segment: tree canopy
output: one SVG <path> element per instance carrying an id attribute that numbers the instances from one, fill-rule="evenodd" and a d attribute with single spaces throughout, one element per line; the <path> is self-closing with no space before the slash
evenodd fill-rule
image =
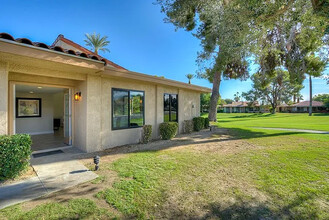
<path id="1" fill-rule="evenodd" d="M 86 44 L 86 46 L 91 47 L 94 51 L 94 53 L 98 54 L 98 51 L 109 52 L 109 50 L 110 49 L 106 48 L 109 44 L 111 42 L 106 39 L 109 37 L 105 36 L 101 37 L 100 34 L 92 33 L 94 34 L 85 34 L 86 39 L 84 40 Z"/>
<path id="2" fill-rule="evenodd" d="M 276 107 L 282 103 L 288 103 L 295 90 L 300 90 L 301 84 L 294 84 L 290 83 L 289 76 L 288 72 L 280 69 L 277 69 L 274 74 L 270 77 L 264 77 L 264 75 L 259 72 L 255 74 L 251 77 L 253 84 L 251 90 L 246 93 L 243 93 L 242 96 L 248 101 L 252 103 L 259 100 L 263 101 L 263 102 L 271 105 L 271 112 L 275 114 Z"/>
<path id="3" fill-rule="evenodd" d="M 319 94 L 315 96 L 314 96 L 313 100 L 323 102 L 326 107 L 329 107 L 329 94 Z"/>
<path id="4" fill-rule="evenodd" d="M 275 75 L 277 69 L 283 67 L 288 70 L 290 82 L 301 84 L 305 78 L 305 74 L 320 76 L 327 61 L 328 51 L 320 49 L 329 41 L 325 36 L 328 32 L 329 16 L 325 13 L 329 6 L 327 0 L 284 0 L 266 1 L 242 0 L 157 0 L 162 10 L 167 16 L 166 21 L 172 23 L 178 28 L 182 28 L 193 33 L 200 41 L 203 49 L 199 52 L 197 62 L 200 67 L 198 75 L 209 80 L 213 85 L 210 108 L 209 119 L 216 120 L 216 108 L 219 95 L 219 87 L 222 79 L 239 79 L 243 80 L 249 77 L 248 69 L 250 57 L 254 57 L 256 62 L 260 67 L 259 73 L 270 78 Z"/>

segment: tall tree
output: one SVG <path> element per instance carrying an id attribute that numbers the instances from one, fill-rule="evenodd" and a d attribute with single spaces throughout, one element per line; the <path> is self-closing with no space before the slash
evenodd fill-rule
<path id="1" fill-rule="evenodd" d="M 324 103 L 325 102 L 329 102 L 329 94 L 319 94 L 313 97 L 315 98 L 312 98 L 316 101 L 323 102 Z"/>
<path id="2" fill-rule="evenodd" d="M 191 84 L 191 79 L 195 78 L 194 77 L 194 75 L 192 74 L 187 74 L 186 76 L 188 80 L 188 83 Z"/>
<path id="3" fill-rule="evenodd" d="M 328 28 L 328 15 L 324 13 L 328 7 L 327 0 L 287 0 L 265 1 L 243 0 L 157 0 L 167 17 L 166 21 L 172 23 L 178 28 L 183 28 L 194 33 L 192 34 L 200 39 L 203 50 L 199 55 L 198 63 L 208 64 L 199 75 L 213 83 L 209 119 L 213 121 L 216 120 L 216 106 L 219 95 L 219 87 L 222 79 L 244 79 L 248 76 L 247 65 L 248 67 L 247 57 L 255 54 L 257 63 L 261 65 L 261 72 L 265 75 L 273 76 L 276 68 L 282 66 L 288 67 L 291 81 L 302 82 L 306 74 L 304 62 L 299 63 L 300 59 L 294 55 L 300 53 L 299 48 L 311 48 L 319 42 Z M 293 44 L 299 41 L 303 46 L 296 49 Z M 307 53 L 301 52 L 302 56 L 307 57 L 312 48 Z M 310 28 L 300 28 L 302 24 Z M 316 37 L 311 39 L 308 35 Z"/>
<path id="4" fill-rule="evenodd" d="M 329 94 L 319 94 L 315 96 L 314 99 L 316 101 L 322 102 L 328 109 L 329 107 Z"/>
<path id="5" fill-rule="evenodd" d="M 276 107 L 283 102 L 287 103 L 290 99 L 294 91 L 294 87 L 299 85 L 295 85 L 290 83 L 289 76 L 288 72 L 280 69 L 276 69 L 272 76 L 265 76 L 259 72 L 255 74 L 251 77 L 253 84 L 251 90 L 246 93 L 242 93 L 245 99 L 250 102 L 254 102 L 258 100 L 262 100 L 271 105 L 271 112 L 273 115 L 276 111 Z"/>
<path id="6" fill-rule="evenodd" d="M 235 102 L 239 102 L 241 98 L 240 93 L 238 92 L 234 94 L 234 98 Z"/>
<path id="7" fill-rule="evenodd" d="M 91 47 L 94 51 L 95 54 L 98 54 L 98 51 L 109 52 L 110 52 L 108 48 L 106 48 L 109 44 L 111 42 L 106 39 L 109 37 L 105 36 L 101 37 L 100 34 L 92 33 L 94 34 L 85 34 L 86 39 L 84 40 L 86 44 L 86 46 Z"/>
<path id="8" fill-rule="evenodd" d="M 286 67 L 289 72 L 291 82 L 301 84 L 308 75 L 309 77 L 310 89 L 310 98 L 309 115 L 312 115 L 312 76 L 317 77 L 321 75 L 325 67 L 327 60 L 327 55 L 321 52 L 327 43 L 324 36 L 326 35 L 325 30 L 328 25 L 323 17 L 315 15 L 310 1 L 290 1 L 289 7 L 292 9 L 286 10 L 278 17 L 276 19 L 272 26 L 267 26 L 263 31 L 262 37 L 258 38 L 259 45 L 261 45 L 260 49 L 254 53 L 258 59 L 261 68 L 260 69 L 264 75 L 272 75 L 278 67 L 282 66 Z"/>
<path id="9" fill-rule="evenodd" d="M 159 0 L 157 1 L 161 6 L 162 12 L 166 13 L 167 17 L 166 21 L 172 23 L 178 28 L 183 28 L 188 31 L 194 31 L 193 35 L 200 39 L 203 50 L 199 53 L 198 62 L 200 69 L 199 76 L 208 79 L 213 85 L 210 104 L 209 117 L 210 121 L 216 121 L 217 105 L 219 97 L 219 89 L 222 79 L 246 79 L 248 75 L 246 59 L 247 55 L 242 47 L 246 46 L 246 42 L 250 42 L 246 39 L 249 35 L 245 33 L 250 29 L 251 23 L 245 22 L 248 21 L 249 14 L 241 11 L 241 8 L 236 6 L 234 1 L 222 0 L 217 1 L 211 0 Z"/>

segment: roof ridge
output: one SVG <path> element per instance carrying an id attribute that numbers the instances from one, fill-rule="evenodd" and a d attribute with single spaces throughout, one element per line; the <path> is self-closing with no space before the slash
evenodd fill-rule
<path id="1" fill-rule="evenodd" d="M 59 34 L 55 41 L 53 42 L 52 46 L 56 44 L 59 40 L 63 40 L 65 43 L 69 44 L 79 50 L 83 51 L 84 53 L 88 53 L 92 55 L 96 56 L 100 59 L 104 59 L 106 63 L 111 65 L 117 68 L 127 70 L 127 69 L 109 60 L 108 59 L 101 56 L 91 51 L 77 43 L 67 38 L 65 38 L 63 34 Z"/>

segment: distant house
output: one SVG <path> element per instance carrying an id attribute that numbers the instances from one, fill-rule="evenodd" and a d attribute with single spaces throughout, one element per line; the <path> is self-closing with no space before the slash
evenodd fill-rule
<path id="1" fill-rule="evenodd" d="M 309 112 L 309 109 L 310 101 L 305 101 L 291 105 L 283 104 L 278 106 L 277 108 L 277 112 L 280 112 L 305 113 Z M 312 101 L 312 112 L 328 112 L 329 110 L 322 102 L 316 101 Z"/>
<path id="2" fill-rule="evenodd" d="M 264 112 L 268 112 L 268 109 L 267 109 L 262 106 L 257 102 L 255 102 L 252 104 L 249 103 L 251 102 L 242 101 L 240 102 L 232 102 L 231 104 L 227 104 L 220 107 L 220 111 L 221 110 L 225 113 L 247 113 Z"/>

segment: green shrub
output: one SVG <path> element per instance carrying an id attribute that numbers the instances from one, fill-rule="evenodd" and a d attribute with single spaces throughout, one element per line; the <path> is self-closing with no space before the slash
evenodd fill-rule
<path id="1" fill-rule="evenodd" d="M 32 153 L 31 148 L 32 141 L 30 136 L 26 134 L 16 134 L 18 135 L 6 136 L 8 135 L 0 136 L 0 180 L 12 179 L 16 177 L 24 170 L 29 166 L 29 161 L 31 153 Z"/>
<path id="2" fill-rule="evenodd" d="M 204 118 L 204 128 L 207 129 L 209 128 L 209 119 L 208 118 Z"/>
<path id="3" fill-rule="evenodd" d="M 189 134 L 187 133 L 192 133 L 194 128 L 193 121 L 194 120 L 185 120 L 183 124 L 183 132 Z"/>
<path id="4" fill-rule="evenodd" d="M 152 132 L 152 125 L 145 125 L 143 126 L 142 137 L 142 143 L 147 143 L 151 140 Z"/>
<path id="5" fill-rule="evenodd" d="M 201 117 L 196 117 L 194 118 L 193 119 L 194 129 L 195 131 L 199 131 L 203 129 L 205 125 L 205 118 Z"/>
<path id="6" fill-rule="evenodd" d="M 159 127 L 160 131 L 161 138 L 164 140 L 168 140 L 171 139 L 176 136 L 178 129 L 178 123 L 176 122 L 163 122 L 165 123 L 161 123 Z"/>

